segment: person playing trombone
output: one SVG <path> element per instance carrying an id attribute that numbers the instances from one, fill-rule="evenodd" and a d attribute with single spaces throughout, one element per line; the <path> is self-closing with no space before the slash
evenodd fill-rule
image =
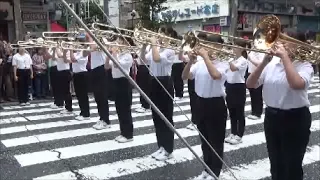
<path id="1" fill-rule="evenodd" d="M 264 126 L 266 141 L 271 167 L 271 175 L 273 180 L 303 180 L 303 174 L 302 163 L 307 145 L 309 141 L 311 121 L 311 114 L 309 109 L 310 103 L 307 91 L 310 85 L 314 71 L 311 64 L 307 59 L 303 58 L 304 62 L 295 60 L 297 55 L 303 54 L 292 54 L 292 50 L 298 47 L 292 43 L 276 43 L 274 49 L 270 49 L 260 65 L 249 75 L 246 83 L 248 88 L 256 88 L 263 84 L 263 98 L 266 105 L 264 122 Z M 277 56 L 279 60 L 271 60 L 276 62 L 269 63 L 273 56 Z M 303 40 L 301 36 L 299 40 Z"/>
<path id="2" fill-rule="evenodd" d="M 90 118 L 89 98 L 88 97 L 88 73 L 86 67 L 88 60 L 89 51 L 76 51 L 76 52 L 71 49 L 70 52 L 70 56 L 72 64 L 73 78 L 74 87 L 76 95 L 79 104 L 80 110 L 80 114 L 75 118 L 78 120 L 89 120 Z"/>
<path id="3" fill-rule="evenodd" d="M 228 64 L 220 61 L 216 54 L 209 56 L 208 52 L 205 48 L 201 48 L 194 53 L 190 53 L 189 56 L 190 60 L 185 67 L 182 74 L 182 79 L 186 80 L 191 79 L 195 79 L 195 92 L 197 96 L 197 106 L 196 121 L 198 129 L 206 140 L 207 140 L 220 157 L 223 157 L 224 143 L 226 127 L 227 113 L 227 108 L 225 102 L 224 84 L 226 80 L 226 75 L 229 68 Z M 206 141 L 201 137 L 201 145 L 204 161 L 217 177 L 219 177 L 222 166 L 222 162 L 212 151 Z M 196 179 L 202 180 L 203 179 L 215 179 L 207 171 L 203 171 Z M 223 40 L 219 37 L 213 36 L 210 41 L 223 44 Z M 196 59 L 196 54 L 202 57 L 204 61 L 198 61 L 193 66 L 193 63 Z M 217 48 L 221 48 L 218 45 Z"/>
<path id="4" fill-rule="evenodd" d="M 155 36 L 147 40 L 151 43 L 151 49 L 147 54 L 145 54 L 147 45 L 145 43 L 141 49 L 141 59 L 146 63 L 150 65 L 151 84 L 150 98 L 154 103 L 170 122 L 173 125 L 173 100 L 167 93 L 168 91 L 173 98 L 174 96 L 173 82 L 171 76 L 172 66 L 175 56 L 175 52 L 173 49 L 165 48 L 159 48 L 159 44 L 168 46 L 167 41 L 164 36 L 170 37 L 174 37 L 174 32 L 173 28 L 169 27 L 161 27 L 158 32 L 160 35 L 158 43 Z M 152 108 L 152 116 L 154 123 L 156 133 L 157 141 L 159 149 L 151 155 L 154 158 L 161 161 L 164 161 L 173 157 L 172 154 L 174 146 L 174 134 L 173 132 Z M 158 82 L 155 78 L 157 78 L 167 91 L 167 92 L 163 88 Z"/>
<path id="5" fill-rule="evenodd" d="M 132 99 L 132 88 L 130 83 L 123 73 L 119 69 L 108 57 L 107 57 L 105 67 L 107 69 L 111 69 L 113 81 L 114 89 L 115 89 L 114 94 L 116 110 L 118 117 L 120 126 L 120 130 L 121 134 L 114 139 L 118 142 L 121 143 L 129 142 L 133 140 L 133 124 L 131 111 Z M 127 75 L 129 75 L 130 69 L 133 63 L 133 58 L 129 50 L 126 50 L 124 47 L 122 50 L 116 45 L 111 45 L 109 50 L 112 54 L 112 55 L 119 63 L 125 70 Z M 117 44 L 124 45 L 126 44 L 125 37 L 120 36 L 116 39 Z M 132 41 L 131 39 L 127 39 L 128 41 Z"/>

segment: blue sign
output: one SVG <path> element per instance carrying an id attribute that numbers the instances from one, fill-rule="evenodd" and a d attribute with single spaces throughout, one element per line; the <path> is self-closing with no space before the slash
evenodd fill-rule
<path id="1" fill-rule="evenodd" d="M 211 5 L 207 5 L 195 6 L 194 8 L 176 9 L 172 10 L 168 10 L 164 12 L 161 12 L 162 19 L 167 20 L 174 20 L 178 18 L 189 18 L 192 16 L 206 16 L 219 15 L 219 12 L 220 8 L 218 4 L 215 4 Z"/>

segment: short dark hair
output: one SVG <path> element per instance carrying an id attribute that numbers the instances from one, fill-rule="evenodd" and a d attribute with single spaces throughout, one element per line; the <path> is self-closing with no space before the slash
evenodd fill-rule
<path id="1" fill-rule="evenodd" d="M 199 32 L 197 36 L 200 40 L 206 40 L 207 42 L 208 38 L 207 34 L 203 32 Z"/>
<path id="2" fill-rule="evenodd" d="M 160 29 L 159 29 L 161 33 L 163 33 L 170 37 L 176 38 L 175 37 L 177 36 L 177 32 L 170 26 L 162 26 L 164 27 L 160 27 Z"/>
<path id="3" fill-rule="evenodd" d="M 220 35 L 211 35 L 209 36 L 208 36 L 207 40 L 211 42 L 213 42 L 223 44 L 224 42 L 224 41 Z"/>

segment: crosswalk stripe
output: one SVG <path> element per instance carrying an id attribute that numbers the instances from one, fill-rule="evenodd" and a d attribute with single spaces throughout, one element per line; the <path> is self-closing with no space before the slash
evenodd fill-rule
<path id="1" fill-rule="evenodd" d="M 195 158 L 188 148 L 183 148 L 182 149 L 178 149 L 173 152 L 174 158 L 166 161 L 167 162 L 158 161 L 154 159 L 149 156 L 139 157 L 132 159 L 124 160 L 111 163 L 107 164 L 103 164 L 96 166 L 84 168 L 79 170 L 80 174 L 85 174 L 86 177 L 93 177 L 99 179 L 105 179 L 118 177 L 149 170 L 165 166 L 169 164 L 173 164 L 182 163 L 187 161 L 194 160 Z M 259 132 L 261 133 L 257 133 L 243 136 L 243 143 L 236 145 L 231 145 L 225 142 L 224 152 L 234 151 L 252 146 L 261 144 L 265 143 L 264 132 Z M 72 173 L 68 172 L 61 173 L 40 177 L 33 179 L 36 180 L 44 180 L 73 179 L 77 180 Z M 320 120 L 313 120 L 311 131 L 320 131 Z M 192 147 L 196 153 L 200 156 L 202 155 L 201 146 L 197 145 Z M 65 152 L 60 153 L 64 154 Z"/>
<path id="2" fill-rule="evenodd" d="M 270 165 L 269 160 L 270 159 L 267 158 L 259 160 L 253 162 L 249 164 L 233 167 L 231 167 L 232 171 L 238 179 L 260 179 L 265 178 L 271 176 L 270 171 Z M 318 145 L 313 145 L 315 146 L 308 147 L 303 162 L 304 165 L 310 164 L 315 162 L 320 161 L 320 156 L 319 154 L 320 150 L 320 146 Z M 222 178 L 220 179 L 226 179 L 230 180 L 234 179 L 232 175 L 228 172 L 224 171 L 220 177 Z"/>
<path id="3" fill-rule="evenodd" d="M 96 130 L 88 126 L 99 120 L 95 103 L 93 98 L 90 98 L 90 111 L 92 116 L 90 120 L 80 121 L 74 119 L 74 115 L 58 114 L 58 110 L 48 108 L 53 102 L 42 102 L 23 107 L 17 105 L 3 106 L 4 112 L 0 112 L 0 126 L 1 143 L 12 152 L 14 158 L 20 165 L 24 172 L 29 169 L 35 171 L 39 168 L 44 168 L 36 174 L 27 174 L 30 179 L 40 180 L 77 179 L 74 172 L 68 171 L 68 168 L 59 168 L 48 171 L 43 171 L 47 166 L 54 168 L 54 164 L 60 164 L 66 160 L 81 164 L 77 171 L 87 179 L 93 180 L 113 178 L 135 175 L 137 179 L 145 173 L 149 174 L 156 169 L 161 172 L 165 166 L 170 165 L 184 166 L 189 161 L 193 161 L 197 163 L 196 159 L 188 149 L 183 147 L 179 140 L 174 151 L 174 158 L 164 162 L 156 161 L 143 153 L 112 159 L 83 164 L 83 160 L 92 157 L 107 157 L 107 155 L 112 155 L 116 152 L 123 152 L 146 148 L 150 151 L 153 146 L 156 146 L 156 137 L 153 128 L 153 124 L 151 116 L 151 112 L 143 113 L 138 113 L 132 112 L 132 116 L 134 121 L 134 130 L 138 135 L 134 136 L 134 141 L 122 144 L 113 140 L 114 136 L 119 132 L 119 124 L 112 125 L 110 129 L 100 130 Z M 253 152 L 258 149 L 265 148 L 265 138 L 263 129 L 263 125 L 264 113 L 259 120 L 252 120 L 246 119 L 246 130 L 247 134 L 241 138 L 243 142 L 237 145 L 232 145 L 225 143 L 225 152 L 233 154 L 241 153 L 247 149 Z M 269 162 L 267 158 L 267 154 L 262 154 L 261 156 L 253 158 L 249 161 L 233 163 L 232 169 L 238 179 L 262 179 L 270 176 L 269 169 Z M 184 127 L 188 124 L 186 116 L 182 115 L 179 108 L 175 106 L 173 119 L 177 126 L 176 127 L 183 137 L 190 141 L 197 154 L 201 156 L 202 152 L 199 144 L 197 131 L 192 131 Z M 317 101 L 317 97 L 320 97 L 319 81 L 319 77 L 314 77 L 309 88 L 308 93 L 312 99 L 310 99 L 312 104 L 309 108 L 314 117 L 318 117 L 320 110 L 320 105 Z M 319 156 L 320 150 L 318 145 L 314 141 L 309 146 L 309 151 L 305 154 L 304 164 L 310 164 L 320 161 Z M 190 119 L 190 110 L 188 93 L 185 93 L 185 98 L 177 102 Z M 118 119 L 113 102 L 109 102 L 110 110 L 110 119 L 112 123 Z M 313 120 L 310 130 L 314 133 L 318 134 L 320 129 L 320 120 Z M 140 107 L 139 101 L 139 93 L 133 92 L 133 108 Z M 224 169 L 219 178 L 226 179 L 235 179 Z M 251 109 L 250 100 L 248 89 L 245 110 L 247 114 Z M 74 114 L 79 113 L 77 100 L 73 99 Z M 230 120 L 227 120 L 227 125 L 226 129 L 230 130 Z M 46 148 L 41 146 L 47 146 L 51 143 L 56 145 Z M 87 141 L 86 138 L 90 139 L 93 134 L 95 139 Z M 197 174 L 191 174 L 184 179 L 187 179 Z M 184 91 L 187 92 L 187 86 L 185 85 Z M 20 150 L 22 147 L 27 149 Z M 102 137 L 96 140 L 96 137 Z"/>

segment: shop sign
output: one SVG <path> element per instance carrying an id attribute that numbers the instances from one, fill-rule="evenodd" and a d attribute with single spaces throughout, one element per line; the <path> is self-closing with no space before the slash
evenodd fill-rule
<path id="1" fill-rule="evenodd" d="M 256 13 L 255 12 L 270 14 L 275 14 L 292 15 L 296 15 L 313 16 L 317 15 L 317 11 L 315 6 L 311 5 L 306 5 L 298 4 L 300 5 L 292 4 L 291 4 L 287 2 L 270 2 L 266 1 L 248 0 L 243 0 L 238 3 L 238 9 L 239 11 Z"/>
<path id="2" fill-rule="evenodd" d="M 203 28 L 204 31 L 213 32 L 217 33 L 221 33 L 221 29 L 220 25 L 204 25 Z"/>
<path id="3" fill-rule="evenodd" d="M 181 21 L 198 19 L 202 19 L 215 17 L 224 16 L 229 16 L 229 5 L 228 0 L 215 0 L 217 1 L 210 0 L 212 1 L 207 0 L 209 1 L 204 1 L 194 4 L 194 1 L 190 2 L 191 1 L 180 1 L 175 3 L 171 2 L 170 3 L 168 9 L 156 15 L 159 20 L 164 20 Z"/>
<path id="4" fill-rule="evenodd" d="M 22 20 L 25 21 L 47 21 L 47 16 L 48 18 L 47 12 L 22 12 Z"/>

